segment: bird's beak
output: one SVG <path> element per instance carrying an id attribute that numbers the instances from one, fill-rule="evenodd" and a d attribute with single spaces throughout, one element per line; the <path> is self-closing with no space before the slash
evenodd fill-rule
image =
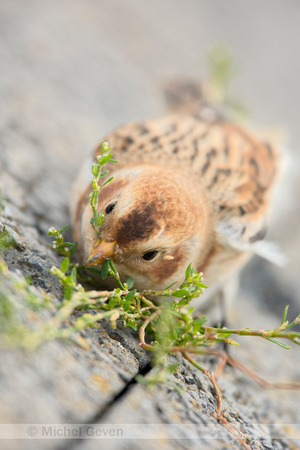
<path id="1" fill-rule="evenodd" d="M 99 238 L 95 244 L 90 255 L 85 264 L 87 266 L 102 265 L 104 261 L 104 260 L 108 259 L 113 256 L 114 252 L 114 247 L 116 243 L 116 241 L 111 242 L 107 242 L 104 240 L 100 240 Z"/>

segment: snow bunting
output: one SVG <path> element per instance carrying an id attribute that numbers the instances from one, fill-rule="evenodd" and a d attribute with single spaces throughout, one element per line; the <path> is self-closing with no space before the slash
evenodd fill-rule
<path id="1" fill-rule="evenodd" d="M 130 275 L 135 281 L 134 287 L 140 290 L 149 289 L 159 290 L 175 282 L 182 283 L 187 265 L 191 262 L 194 268 L 204 273 L 204 282 L 210 286 L 220 286 L 241 269 L 255 252 L 269 259 L 277 259 L 271 247 L 261 241 L 266 231 L 266 216 L 270 201 L 270 194 L 276 179 L 279 158 L 278 153 L 270 144 L 260 141 L 250 133 L 235 125 L 220 120 L 206 121 L 193 116 L 171 115 L 164 117 L 122 126 L 104 138 L 110 144 L 113 157 L 119 160 L 118 164 L 108 163 L 109 177 L 113 175 L 114 179 L 100 191 L 98 209 L 104 211 L 105 219 L 101 227 L 102 242 L 95 247 L 98 237 L 90 222 L 92 214 L 89 198 L 91 190 L 91 164 L 99 152 L 99 147 L 85 164 L 75 184 L 72 199 L 72 216 L 74 236 L 77 241 L 81 260 L 91 265 L 101 265 L 105 259 L 111 257 L 123 281 Z"/>

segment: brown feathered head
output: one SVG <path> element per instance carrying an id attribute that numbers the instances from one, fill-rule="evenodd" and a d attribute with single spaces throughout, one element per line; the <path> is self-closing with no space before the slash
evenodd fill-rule
<path id="1" fill-rule="evenodd" d="M 111 257 L 123 281 L 130 275 L 135 281 L 135 287 L 141 290 L 148 289 L 161 289 L 174 282 L 183 282 L 186 266 L 191 262 L 199 265 L 209 247 L 210 235 L 210 217 L 206 212 L 204 197 L 199 199 L 199 194 L 190 190 L 186 179 L 178 173 L 165 169 L 154 167 L 146 165 L 118 171 L 114 174 L 114 180 L 100 191 L 98 209 L 105 211 L 105 218 L 101 228 L 101 240 L 99 240 L 88 221 L 85 221 L 91 229 L 89 234 L 92 239 L 86 240 L 85 255 L 87 259 L 87 265 L 101 265 L 105 259 Z M 90 206 L 85 213 L 92 216 Z"/>

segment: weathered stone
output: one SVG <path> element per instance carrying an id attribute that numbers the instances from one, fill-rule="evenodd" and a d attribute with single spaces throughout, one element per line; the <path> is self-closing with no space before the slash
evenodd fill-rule
<path id="1" fill-rule="evenodd" d="M 229 26 L 231 33 L 238 32 L 237 52 L 248 68 L 244 81 L 256 108 L 269 104 L 269 111 L 259 109 L 260 119 L 267 116 L 272 122 L 282 120 L 281 100 L 285 105 L 285 120 L 292 125 L 296 143 L 299 136 L 298 118 L 299 102 L 296 95 L 296 83 L 282 82 L 284 70 L 298 82 L 300 61 L 293 54 L 294 35 L 299 32 L 295 6 L 272 0 L 272 13 L 257 0 L 253 3 L 259 7 L 261 28 L 248 19 L 256 7 L 229 2 L 223 7 L 200 1 L 189 4 L 170 1 L 135 2 L 97 2 L 74 0 L 43 2 L 36 0 L 2 0 L 0 7 L 0 52 L 1 56 L 0 95 L 3 105 L 0 109 L 0 231 L 10 247 L 4 249 L 3 257 L 12 271 L 31 277 L 34 286 L 54 296 L 54 302 L 62 301 L 63 291 L 58 281 L 48 272 L 53 264 L 59 265 L 61 260 L 48 246 L 47 230 L 52 225 L 59 229 L 70 221 L 68 212 L 70 187 L 77 171 L 87 154 L 108 131 L 126 121 L 160 114 L 164 108 L 157 82 L 161 83 L 163 73 L 179 72 L 182 76 L 195 75 L 195 57 L 199 51 L 202 68 L 205 54 L 202 36 L 211 43 L 211 29 L 217 37 Z M 6 441 L 2 448 L 12 449 L 109 448 L 152 449 L 241 448 L 239 444 L 215 418 L 216 402 L 213 390 L 207 378 L 183 360 L 168 384 L 150 390 L 135 381 L 136 374 L 149 371 L 149 355 L 140 348 L 135 333 L 129 329 L 112 329 L 108 321 L 79 334 L 79 345 L 72 342 L 50 341 L 31 354 L 17 349 L 0 351 L 0 423 L 36 423 L 131 424 L 134 429 L 141 427 L 140 439 L 108 440 L 42 440 Z M 299 448 L 299 391 L 265 391 L 235 369 L 227 367 L 219 383 L 224 399 L 224 414 L 252 449 L 276 449 Z M 299 201 L 290 207 L 290 194 L 278 203 L 281 217 L 276 226 L 277 236 L 283 241 L 292 263 L 285 269 L 267 269 L 265 263 L 245 273 L 246 281 L 236 309 L 236 317 L 230 317 L 232 326 L 262 328 L 276 326 L 280 319 L 274 315 L 275 305 L 285 306 L 286 298 L 297 314 L 299 274 Z M 232 349 L 231 354 L 271 381 L 300 380 L 299 347 L 288 351 L 260 339 L 240 338 L 241 347 Z M 250 41 L 260 50 L 255 56 L 268 55 L 268 68 L 264 61 L 265 78 L 285 88 L 281 91 L 269 92 L 269 101 L 263 102 L 266 97 L 256 59 L 247 49 Z M 291 178 L 295 183 L 295 192 L 299 192 L 298 155 L 293 154 L 294 167 Z M 149 429 L 142 424 L 167 425 L 152 431 L 151 439 L 142 439 Z M 212 369 L 217 362 L 212 358 L 199 358 L 200 365 Z M 49 317 L 32 314 L 31 324 Z M 295 33 L 289 33 L 281 27 L 284 19 Z M 280 44 L 289 54 L 284 63 Z M 286 222 L 290 213 L 290 232 L 286 233 Z M 280 27 L 272 22 L 275 15 L 280 21 Z M 24 299 L 14 293 L 20 305 Z M 170 9 L 175 15 L 170 22 Z M 249 35 L 240 32 L 247 28 Z M 181 386 L 180 393 L 173 386 Z M 270 41 L 279 44 L 271 47 Z"/>

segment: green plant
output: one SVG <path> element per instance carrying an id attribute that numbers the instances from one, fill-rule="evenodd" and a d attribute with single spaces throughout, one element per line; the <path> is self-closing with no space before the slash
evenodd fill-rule
<path id="1" fill-rule="evenodd" d="M 279 327 L 271 330 L 230 329 L 205 326 L 206 317 L 192 318 L 193 309 L 188 306 L 192 298 L 198 298 L 207 287 L 202 282 L 202 273 L 198 273 L 189 265 L 186 270 L 185 279 L 179 287 L 174 289 L 170 286 L 160 291 L 146 290 L 139 292 L 132 288 L 134 280 L 127 278 L 126 283 L 122 283 L 112 260 L 105 260 L 101 269 L 87 267 L 87 269 L 98 273 L 104 279 L 108 276 L 112 276 L 115 280 L 118 287 L 111 292 L 103 291 L 94 291 L 86 292 L 81 285 L 76 284 L 76 266 L 71 269 L 70 275 L 65 275 L 70 265 L 70 260 L 62 241 L 62 230 L 57 230 L 53 228 L 48 232 L 55 237 L 53 248 L 57 249 L 65 258 L 62 262 L 60 269 L 53 267 L 50 271 L 60 279 L 65 288 L 65 297 L 69 302 L 72 298 L 78 309 L 93 309 L 99 312 L 95 315 L 90 314 L 84 316 L 89 324 L 108 316 L 115 327 L 116 320 L 121 319 L 123 326 L 129 326 L 138 331 L 141 347 L 154 353 L 154 361 L 161 361 L 169 353 L 177 352 L 206 353 L 206 348 L 220 342 L 225 342 L 232 345 L 238 345 L 230 336 L 235 335 L 259 336 L 285 348 L 291 348 L 285 343 L 274 338 L 282 338 L 300 344 L 300 333 L 287 330 L 300 323 L 300 314 L 291 324 L 286 320 L 288 307 L 286 307 Z M 91 221 L 100 239 L 100 227 L 103 220 L 103 213 L 97 213 L 98 196 L 101 188 L 113 179 L 113 176 L 103 184 L 99 186 L 98 182 L 101 177 L 107 175 L 108 171 L 102 172 L 103 166 L 109 161 L 113 161 L 109 145 L 104 141 L 101 146 L 102 152 L 92 167 L 93 178 L 92 182 L 93 190 L 90 196 L 90 201 L 93 211 L 93 217 Z M 157 297 L 168 297 L 174 300 L 158 304 L 151 299 Z M 146 329 L 151 331 L 154 338 L 152 343 L 147 343 L 145 339 Z M 67 243 L 67 247 L 72 249 L 74 244 Z"/>
<path id="2" fill-rule="evenodd" d="M 224 43 L 220 42 L 213 45 L 210 49 L 207 55 L 207 60 L 208 74 L 205 85 L 206 94 L 208 101 L 214 105 L 220 105 L 222 110 L 234 121 L 242 121 L 249 116 L 248 108 L 243 99 L 236 98 L 232 93 L 231 86 L 233 81 L 239 73 L 239 69 L 233 56 L 231 49 Z"/>
<path id="3" fill-rule="evenodd" d="M 140 381 L 149 385 L 165 382 L 179 365 L 168 362 L 167 355 L 179 353 L 195 367 L 209 378 L 214 387 L 218 404 L 216 416 L 237 438 L 236 433 L 222 414 L 222 398 L 215 380 L 215 375 L 204 368 L 191 355 L 196 354 L 215 354 L 235 365 L 249 374 L 248 370 L 215 348 L 216 343 L 223 342 L 233 345 L 238 345 L 230 336 L 235 335 L 259 336 L 286 348 L 291 347 L 277 338 L 300 344 L 300 332 L 289 331 L 300 322 L 300 314 L 290 323 L 286 320 L 288 307 L 285 308 L 280 326 L 270 330 L 232 329 L 206 326 L 206 316 L 194 318 L 190 302 L 193 298 L 198 298 L 207 287 L 202 282 L 202 273 L 197 273 L 191 264 L 187 267 L 183 283 L 178 287 L 170 286 L 160 291 L 145 290 L 140 292 L 132 288 L 134 281 L 130 276 L 123 284 L 111 258 L 105 261 L 100 269 L 87 267 L 86 269 L 98 272 L 104 280 L 108 275 L 115 279 L 117 286 L 113 291 L 86 290 L 78 280 L 85 280 L 80 270 L 85 267 L 71 261 L 78 243 L 64 242 L 63 232 L 67 227 L 58 230 L 51 226 L 48 234 L 54 237 L 52 248 L 58 251 L 63 257 L 60 268 L 53 266 L 49 271 L 59 279 L 64 289 L 64 298 L 62 302 L 54 302 L 51 296 L 36 290 L 30 286 L 30 282 L 10 272 L 4 262 L 0 262 L 0 282 L 2 286 L 0 302 L 0 332 L 3 346 L 16 346 L 29 350 L 33 350 L 46 341 L 52 339 L 76 339 L 76 332 L 94 326 L 103 319 L 109 319 L 114 328 L 118 319 L 126 327 L 130 327 L 137 331 L 141 347 L 151 352 L 153 356 L 152 360 L 155 370 L 145 378 L 138 377 Z M 92 167 L 93 178 L 92 182 L 93 190 L 90 196 L 90 201 L 93 212 L 92 224 L 101 240 L 100 229 L 103 219 L 103 212 L 97 213 L 98 196 L 102 187 L 113 179 L 111 178 L 99 186 L 99 180 L 107 175 L 107 171 L 102 172 L 103 166 L 109 161 L 113 161 L 108 144 L 103 142 L 101 147 L 102 152 Z M 29 327 L 21 316 L 31 311 L 38 313 L 47 311 L 42 320 Z M 170 300 L 157 305 L 154 297 L 166 297 Z M 24 301 L 22 306 L 15 298 L 21 293 Z M 74 311 L 88 311 L 76 317 Z M 151 337 L 150 343 L 145 337 L 148 330 Z M 255 378 L 263 384 L 261 379 Z"/>
<path id="4" fill-rule="evenodd" d="M 107 175 L 109 171 L 107 169 L 102 173 L 103 166 L 109 162 L 117 163 L 117 160 L 112 159 L 112 155 L 109 152 L 111 148 L 107 142 L 103 141 L 101 145 L 101 154 L 97 156 L 97 161 L 92 164 L 92 172 L 93 176 L 92 183 L 93 190 L 90 195 L 90 202 L 93 212 L 93 218 L 91 219 L 91 223 L 94 227 L 96 232 L 100 238 L 100 227 L 104 219 L 104 214 L 102 211 L 99 213 L 97 212 L 98 198 L 100 189 L 113 180 L 113 177 L 109 178 L 107 181 L 100 185 L 99 184 L 99 180 Z"/>

